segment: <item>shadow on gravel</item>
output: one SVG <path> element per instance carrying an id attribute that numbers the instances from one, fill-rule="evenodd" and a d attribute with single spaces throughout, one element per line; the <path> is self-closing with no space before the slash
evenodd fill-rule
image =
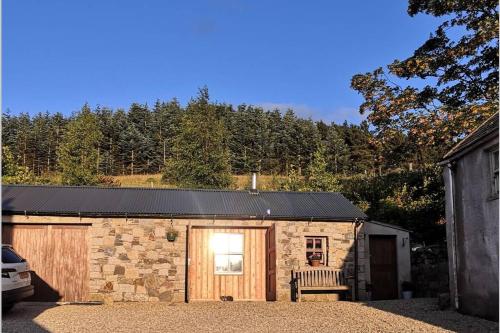
<path id="1" fill-rule="evenodd" d="M 451 331 L 457 332 L 498 332 L 498 323 L 486 320 L 481 318 L 464 315 L 452 310 L 439 310 L 437 299 L 421 298 L 416 298 L 409 300 L 371 301 L 364 303 L 366 306 L 405 317 L 409 318 Z M 478 331 L 478 327 L 483 328 Z"/>
<path id="2" fill-rule="evenodd" d="M 2 315 L 2 332 L 50 332 L 36 323 L 35 318 L 45 311 L 58 306 L 56 303 L 34 302 L 22 302 L 17 304 L 8 312 Z"/>

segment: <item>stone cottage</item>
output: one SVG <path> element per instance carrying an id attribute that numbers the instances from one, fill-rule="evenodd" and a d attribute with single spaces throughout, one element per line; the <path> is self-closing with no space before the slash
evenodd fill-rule
<path id="1" fill-rule="evenodd" d="M 339 193 L 318 193 L 161 189 L 42 186 L 2 186 L 3 238 L 3 243 L 10 243 L 31 265 L 36 292 L 33 300 L 54 301 L 156 301 L 177 302 L 227 299 L 253 301 L 288 301 L 292 299 L 291 270 L 307 268 L 312 254 L 319 258 L 321 266 L 343 271 L 350 287 L 348 298 L 366 299 L 365 269 L 369 263 L 365 253 L 362 229 L 366 215 Z"/>

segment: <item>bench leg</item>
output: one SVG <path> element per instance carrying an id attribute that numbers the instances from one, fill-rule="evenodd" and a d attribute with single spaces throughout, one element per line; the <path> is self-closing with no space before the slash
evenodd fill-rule
<path id="1" fill-rule="evenodd" d="M 296 302 L 301 302 L 301 291 L 300 287 L 297 287 L 296 298 Z"/>

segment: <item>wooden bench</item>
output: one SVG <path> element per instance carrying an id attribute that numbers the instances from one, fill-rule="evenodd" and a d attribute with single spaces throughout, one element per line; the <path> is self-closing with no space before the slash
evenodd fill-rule
<path id="1" fill-rule="evenodd" d="M 323 267 L 313 268 L 308 268 L 292 271 L 292 277 L 296 292 L 295 296 L 295 300 L 299 302 L 301 301 L 301 295 L 303 290 L 328 291 L 337 291 L 341 293 L 346 293 L 349 289 L 343 271 L 329 268 L 327 267 Z"/>

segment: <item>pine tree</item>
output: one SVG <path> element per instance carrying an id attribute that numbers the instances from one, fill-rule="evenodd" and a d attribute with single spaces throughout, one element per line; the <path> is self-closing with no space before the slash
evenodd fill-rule
<path id="1" fill-rule="evenodd" d="M 143 173 L 151 171 L 151 167 L 154 159 L 152 155 L 154 150 L 153 139 L 153 127 L 152 115 L 147 105 L 141 105 L 137 103 L 133 103 L 131 106 L 127 115 L 129 126 L 126 134 L 129 146 L 129 162 L 131 174 L 138 173 Z"/>
<path id="2" fill-rule="evenodd" d="M 328 170 L 337 173 L 345 171 L 348 166 L 349 160 L 349 148 L 345 142 L 343 138 L 336 125 L 332 123 L 329 127 L 326 134 L 326 151 L 328 162 Z"/>
<path id="3" fill-rule="evenodd" d="M 33 164 L 31 163 L 32 159 L 31 151 L 32 145 L 32 123 L 30 117 L 27 113 L 21 113 L 18 117 L 17 123 L 17 127 L 15 132 L 16 140 L 15 148 L 13 150 L 15 158 L 19 159 L 19 164 L 26 167 Z"/>
<path id="4" fill-rule="evenodd" d="M 98 172 L 96 163 L 98 152 L 98 146 L 102 136 L 97 118 L 91 111 L 86 103 L 73 120 L 68 123 L 63 139 L 58 150 L 60 167 L 62 172 L 62 183 L 70 185 L 94 185 L 98 183 Z"/>
<path id="5" fill-rule="evenodd" d="M 49 139 L 50 144 L 49 148 L 51 152 L 49 155 L 50 156 L 49 161 L 50 166 L 48 169 L 49 172 L 58 170 L 59 166 L 59 163 L 57 151 L 64 135 L 64 131 L 68 121 L 61 113 L 57 112 L 51 117 L 50 124 L 50 128 L 49 132 L 50 140 Z"/>
<path id="6" fill-rule="evenodd" d="M 280 162 L 281 157 L 283 153 L 284 149 L 283 143 L 280 136 L 284 131 L 282 118 L 281 113 L 277 110 L 267 112 L 268 126 L 268 144 L 265 145 L 266 157 L 263 169 L 268 172 L 273 173 L 281 173 L 284 169 Z"/>
<path id="7" fill-rule="evenodd" d="M 208 90 L 205 88 L 200 90 L 198 97 L 190 101 L 182 118 L 180 130 L 174 141 L 173 156 L 168 159 L 164 172 L 164 181 L 171 182 L 178 186 L 187 187 L 210 188 L 228 188 L 232 183 L 229 151 L 226 139 L 228 131 L 222 119 L 217 116 L 216 106 L 209 102 Z"/>
<path id="8" fill-rule="evenodd" d="M 309 191 L 331 191 L 338 192 L 342 189 L 340 183 L 336 177 L 332 174 L 327 171 L 326 152 L 325 147 L 321 145 L 315 153 L 314 153 L 312 161 L 307 170 L 306 183 L 305 189 Z"/>
<path id="9" fill-rule="evenodd" d="M 39 113 L 34 117 L 32 121 L 33 125 L 32 130 L 32 135 L 33 143 L 32 147 L 33 157 L 33 166 L 32 170 L 35 174 L 39 176 L 43 173 L 48 171 L 50 163 L 51 154 L 55 154 L 51 149 L 52 146 L 50 141 L 52 138 L 50 134 L 50 117 L 47 111 L 45 114 Z"/>
<path id="10" fill-rule="evenodd" d="M 318 148 L 320 142 L 320 135 L 318 130 L 314 122 L 310 119 L 303 119 L 299 118 L 296 122 L 296 134 L 295 138 L 296 156 L 296 163 L 299 167 L 299 173 L 302 174 L 302 170 L 305 170 L 310 164 L 314 153 Z"/>
<path id="11" fill-rule="evenodd" d="M 142 134 L 133 123 L 128 123 L 128 125 L 124 131 L 120 132 L 119 139 L 123 154 L 123 160 L 127 166 L 128 173 L 132 175 L 145 172 L 149 169 L 148 161 L 150 161 L 152 145 L 148 137 Z"/>
<path id="12" fill-rule="evenodd" d="M 112 125 L 114 130 L 113 143 L 112 142 L 113 148 L 114 170 L 115 174 L 127 174 L 128 162 L 129 164 L 128 158 L 130 154 L 128 150 L 128 144 L 126 140 L 126 132 L 129 126 L 126 112 L 122 109 L 118 109 L 113 113 L 113 118 Z"/>
<path id="13" fill-rule="evenodd" d="M 156 171 L 161 171 L 163 168 L 168 158 L 172 157 L 172 151 L 175 138 L 179 131 L 179 125 L 183 110 L 176 99 L 174 99 L 166 103 L 164 102 L 157 101 L 153 110 L 153 135 L 154 151 L 153 164 L 152 168 Z"/>
<path id="14" fill-rule="evenodd" d="M 106 175 L 112 174 L 114 169 L 114 159 L 113 157 L 116 140 L 116 136 L 117 132 L 113 126 L 113 112 L 111 109 L 104 107 L 99 107 L 95 110 L 95 114 L 98 120 L 100 130 L 102 135 L 98 148 L 98 158 L 96 163 L 99 173 Z"/>
<path id="15" fill-rule="evenodd" d="M 237 110 L 227 113 L 226 120 L 229 126 L 231 134 L 230 139 L 231 159 L 233 171 L 238 174 L 244 174 L 254 170 L 262 171 L 264 160 L 266 157 L 266 147 L 269 137 L 268 124 L 268 120 L 266 115 L 262 108 L 256 108 L 252 106 L 243 105 L 238 106 Z"/>
<path id="16" fill-rule="evenodd" d="M 217 125 L 226 129 L 221 140 L 230 153 L 229 160 L 232 172 L 236 174 L 246 174 L 255 169 L 264 174 L 289 174 L 293 167 L 299 176 L 305 175 L 319 144 L 324 144 L 326 149 L 327 172 L 348 174 L 384 172 L 403 167 L 408 168 L 411 162 L 417 168 L 437 158 L 438 150 L 424 149 L 414 144 L 403 131 L 396 132 L 386 139 L 375 139 L 366 121 L 359 125 L 347 124 L 329 126 L 323 123 L 297 117 L 292 110 L 288 110 L 283 116 L 279 110 L 265 111 L 261 108 L 243 104 L 234 109 L 228 104 L 206 102 L 206 107 L 217 121 Z M 127 112 L 121 109 L 114 110 L 104 107 L 97 107 L 93 113 L 97 118 L 102 137 L 97 148 L 96 167 L 99 174 L 111 175 L 161 172 L 167 162 L 172 162 L 181 156 L 186 144 L 177 140 L 185 110 L 176 99 L 167 102 L 157 101 L 152 110 L 145 105 L 133 103 Z M 29 168 L 38 175 L 61 170 L 58 151 L 68 122 L 76 117 L 66 117 L 59 113 L 53 115 L 41 113 L 31 118 L 28 114 L 11 115 L 7 110 L 2 116 L 2 144 L 9 147 L 17 164 Z M 199 99 L 191 101 L 190 109 L 201 106 Z M 200 117 L 200 126 L 208 124 L 206 120 Z"/>
<path id="17" fill-rule="evenodd" d="M 11 111 L 8 109 L 2 113 L 2 129 L 1 133 L 2 141 L 2 146 L 8 146 L 11 151 L 12 155 L 15 156 L 17 152 L 12 150 L 16 148 L 17 139 L 17 135 L 18 117 L 11 115 Z"/>
<path id="18" fill-rule="evenodd" d="M 315 123 L 318 130 L 318 132 L 322 141 L 326 141 L 327 140 L 328 132 L 330 128 L 330 127 L 321 120 Z"/>
<path id="19" fill-rule="evenodd" d="M 248 172 L 248 168 L 247 164 L 248 160 L 248 148 L 246 147 L 247 141 L 246 134 L 247 132 L 245 114 L 246 105 L 242 104 L 237 107 L 226 119 L 226 124 L 230 133 L 230 138 L 229 142 L 231 166 L 234 173 L 240 175 Z"/>
<path id="20" fill-rule="evenodd" d="M 375 165 L 376 153 L 373 146 L 370 144 L 373 137 L 370 132 L 368 127 L 368 123 L 365 121 L 358 125 L 348 124 L 345 121 L 342 126 L 338 128 L 342 133 L 344 140 L 349 148 L 349 159 L 350 157 L 349 170 L 352 173 L 373 173 L 375 170 Z"/>
<path id="21" fill-rule="evenodd" d="M 281 165 L 283 169 L 281 170 L 288 174 L 292 165 L 298 166 L 298 170 L 299 175 L 301 174 L 300 165 L 300 154 L 298 146 L 297 123 L 297 118 L 293 110 L 288 109 L 282 119 L 283 124 L 281 133 L 280 134 L 280 141 Z"/>

